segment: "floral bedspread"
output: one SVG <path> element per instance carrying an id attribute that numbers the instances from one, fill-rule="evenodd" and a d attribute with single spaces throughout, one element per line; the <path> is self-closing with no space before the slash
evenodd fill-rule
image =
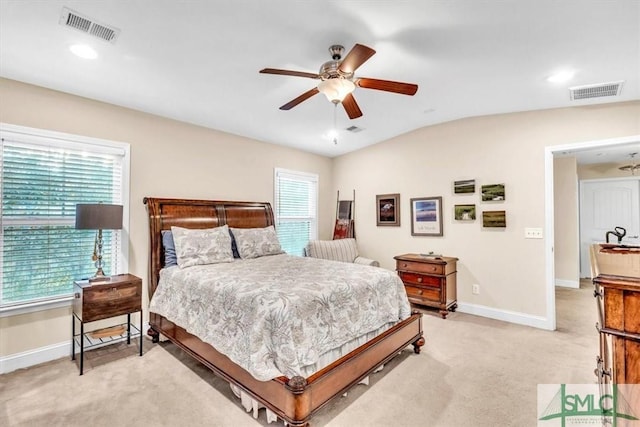
<path id="1" fill-rule="evenodd" d="M 161 315 L 208 343 L 253 375 L 256 379 L 266 381 L 282 375 L 289 377 L 301 374 L 301 367 L 316 363 L 320 355 L 368 332 L 409 317 L 410 307 L 402 281 L 394 272 L 380 268 L 283 254 L 218 264 L 193 266 L 184 269 L 174 266 L 161 270 L 159 284 L 150 303 L 150 311 Z"/>

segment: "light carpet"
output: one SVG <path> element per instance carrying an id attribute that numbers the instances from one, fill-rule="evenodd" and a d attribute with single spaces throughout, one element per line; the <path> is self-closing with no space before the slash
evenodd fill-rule
<path id="1" fill-rule="evenodd" d="M 425 310 L 423 320 L 426 342 L 420 355 L 415 355 L 410 347 L 389 363 L 382 372 L 372 375 L 370 386 L 357 385 L 346 397 L 337 398 L 315 415 L 311 421 L 313 426 L 475 426 L 537 426 L 537 383 L 593 383 L 598 340 L 595 328 L 596 308 L 590 284 L 585 280 L 581 289 L 558 289 L 557 294 L 558 331 L 550 332 L 460 313 L 451 313 L 445 321 L 434 311 Z M 123 344 L 88 353 L 84 375 L 79 377 L 76 363 L 63 359 L 0 376 L 0 426 L 268 426 L 263 409 L 257 420 L 243 410 L 226 383 L 169 343 L 153 344 L 145 339 L 145 355 L 138 357 L 134 343 L 128 347 Z"/>

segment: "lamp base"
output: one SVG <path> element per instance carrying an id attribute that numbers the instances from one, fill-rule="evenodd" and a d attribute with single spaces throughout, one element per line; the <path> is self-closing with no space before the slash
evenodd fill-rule
<path id="1" fill-rule="evenodd" d="M 89 282 L 91 283 L 100 282 L 107 282 L 111 280 L 111 276 L 106 276 L 102 268 L 98 268 L 98 269 L 93 277 L 89 278 Z"/>

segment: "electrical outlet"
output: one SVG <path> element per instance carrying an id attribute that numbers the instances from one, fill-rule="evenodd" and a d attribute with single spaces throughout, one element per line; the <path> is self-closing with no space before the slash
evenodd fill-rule
<path id="1" fill-rule="evenodd" d="M 530 239 L 542 239 L 543 237 L 543 232 L 542 228 L 525 228 L 525 238 Z"/>
<path id="2" fill-rule="evenodd" d="M 480 285 L 478 284 L 473 284 L 472 287 L 472 294 L 477 295 L 480 293 Z"/>

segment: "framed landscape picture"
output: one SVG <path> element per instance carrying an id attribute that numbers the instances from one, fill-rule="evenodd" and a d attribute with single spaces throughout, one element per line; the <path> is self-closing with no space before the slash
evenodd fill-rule
<path id="1" fill-rule="evenodd" d="M 482 185 L 482 201 L 505 201 L 505 184 L 492 184 L 490 185 Z"/>
<path id="2" fill-rule="evenodd" d="M 483 211 L 483 227 L 494 228 L 502 228 L 506 227 L 506 211 Z"/>
<path id="3" fill-rule="evenodd" d="M 476 204 L 465 204 L 463 205 L 454 205 L 454 219 L 458 221 L 472 221 L 476 219 Z"/>
<path id="4" fill-rule="evenodd" d="M 377 226 L 400 226 L 400 194 L 391 194 L 377 195 L 376 198 Z"/>
<path id="5" fill-rule="evenodd" d="M 423 197 L 421 198 L 411 198 L 411 216 L 412 220 L 411 233 L 414 236 L 443 236 L 442 205 L 442 197 Z"/>
<path id="6" fill-rule="evenodd" d="M 475 179 L 467 180 L 454 181 L 454 194 L 472 194 L 476 192 L 476 188 Z"/>

